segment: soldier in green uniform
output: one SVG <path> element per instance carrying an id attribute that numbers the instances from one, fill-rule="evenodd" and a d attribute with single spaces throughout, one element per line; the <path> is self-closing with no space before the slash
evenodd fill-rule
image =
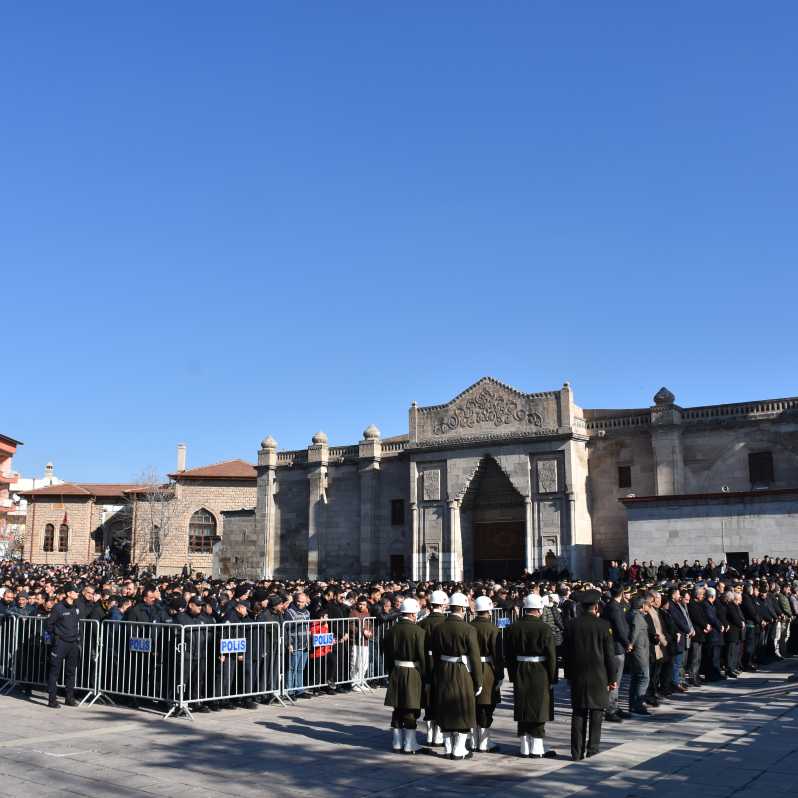
<path id="1" fill-rule="evenodd" d="M 436 722 L 446 738 L 450 739 L 452 760 L 460 760 L 472 757 L 466 746 L 468 735 L 476 723 L 475 697 L 480 696 L 482 689 L 482 665 L 477 634 L 474 628 L 465 621 L 465 612 L 468 606 L 467 597 L 461 593 L 454 593 L 449 600 L 450 614 L 446 620 L 435 627 L 432 633 L 431 646 L 434 662 L 434 709 Z"/>
<path id="2" fill-rule="evenodd" d="M 412 755 L 421 750 L 417 742 L 416 734 L 417 722 L 423 702 L 423 688 L 427 659 L 426 634 L 415 622 L 419 607 L 418 601 L 409 597 L 400 604 L 400 620 L 387 631 L 383 643 L 383 652 L 386 671 L 389 675 L 389 682 L 384 705 L 394 707 L 391 722 L 393 733 L 392 747 L 394 751 Z"/>
<path id="3" fill-rule="evenodd" d="M 551 686 L 556 679 L 557 671 L 555 642 L 550 628 L 541 618 L 544 602 L 539 594 L 530 594 L 523 599 L 523 616 L 505 631 L 505 650 L 507 670 L 514 687 L 514 719 L 517 723 L 517 732 L 520 739 L 520 756 L 536 758 L 557 758 L 554 750 L 544 751 L 545 722 L 553 719 L 553 700 Z"/>
<path id="4" fill-rule="evenodd" d="M 499 630 L 491 618 L 492 600 L 486 596 L 479 596 L 475 603 L 476 618 L 470 624 L 476 629 L 482 665 L 482 692 L 476 699 L 476 726 L 473 733 L 474 742 L 473 748 L 482 752 L 497 752 L 500 748 L 490 741 L 490 729 L 492 725 L 494 711 L 501 698 L 501 686 L 504 676 L 504 665 L 501 636 Z"/>
<path id="5" fill-rule="evenodd" d="M 608 706 L 610 691 L 616 688 L 614 680 L 614 650 L 611 626 L 608 622 L 598 617 L 598 607 L 601 597 L 597 590 L 588 590 L 575 594 L 575 599 L 581 606 L 580 614 L 566 627 L 564 645 L 565 649 L 566 677 L 570 681 L 572 703 L 571 752 L 573 761 L 598 754 L 604 712 Z"/>
<path id="6" fill-rule="evenodd" d="M 448 595 L 442 590 L 437 590 L 432 592 L 430 599 L 431 613 L 417 624 L 424 630 L 426 637 L 425 650 L 427 654 L 427 660 L 425 670 L 427 676 L 424 689 L 425 720 L 427 724 L 427 746 L 440 746 L 445 745 L 443 734 L 435 720 L 433 701 L 434 688 L 433 684 L 434 672 L 431 645 L 432 632 L 435 627 L 446 620 L 446 609 L 449 599 Z M 444 752 L 451 755 L 450 748 Z"/>

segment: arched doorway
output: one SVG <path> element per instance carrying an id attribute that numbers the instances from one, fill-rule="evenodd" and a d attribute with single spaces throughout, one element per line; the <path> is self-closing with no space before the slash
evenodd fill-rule
<path id="1" fill-rule="evenodd" d="M 523 498 L 492 457 L 486 457 L 482 461 L 463 498 L 462 511 L 470 514 L 473 548 L 473 577 L 478 578 L 500 579 L 520 576 L 524 567 L 525 511 Z"/>

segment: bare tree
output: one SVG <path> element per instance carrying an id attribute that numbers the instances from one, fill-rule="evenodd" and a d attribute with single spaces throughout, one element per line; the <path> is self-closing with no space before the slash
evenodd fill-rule
<path id="1" fill-rule="evenodd" d="M 135 503 L 134 519 L 135 527 L 136 554 L 137 560 L 148 554 L 152 555 L 156 576 L 159 572 L 161 559 L 168 549 L 169 544 L 178 534 L 177 504 L 174 483 L 162 480 L 154 469 L 149 469 L 140 475 L 136 482 L 140 487 L 131 493 Z"/>

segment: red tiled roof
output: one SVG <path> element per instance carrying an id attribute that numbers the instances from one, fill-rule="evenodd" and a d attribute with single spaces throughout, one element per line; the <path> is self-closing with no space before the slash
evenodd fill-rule
<path id="1" fill-rule="evenodd" d="M 210 465 L 170 474 L 168 475 L 175 480 L 188 479 L 224 479 L 255 480 L 257 476 L 256 468 L 251 464 L 241 459 L 234 459 Z"/>
<path id="2" fill-rule="evenodd" d="M 18 494 L 25 497 L 54 496 L 80 496 L 88 498 L 94 497 L 99 498 L 123 498 L 126 491 L 140 487 L 136 484 L 130 483 L 66 483 L 58 485 L 54 485 L 29 491 L 23 491 Z"/>
<path id="3" fill-rule="evenodd" d="M 24 444 L 21 441 L 14 439 L 9 436 L 0 433 L 0 440 L 9 443 L 9 444 L 19 446 Z"/>

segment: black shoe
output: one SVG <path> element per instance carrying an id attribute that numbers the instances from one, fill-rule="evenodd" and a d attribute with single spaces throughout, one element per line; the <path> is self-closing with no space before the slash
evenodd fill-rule
<path id="1" fill-rule="evenodd" d="M 194 712 L 204 714 L 210 713 L 210 709 L 207 705 L 199 704 L 194 708 Z"/>
<path id="2" fill-rule="evenodd" d="M 622 720 L 630 719 L 631 716 L 629 712 L 622 710 L 619 709 L 616 714 Z"/>
<path id="3" fill-rule="evenodd" d="M 456 761 L 461 761 L 465 760 L 472 759 L 474 755 L 473 752 L 468 752 L 465 756 L 459 757 L 455 757 L 453 753 L 449 755 L 449 759 Z"/>
<path id="4" fill-rule="evenodd" d="M 538 759 L 542 758 L 551 759 L 556 759 L 557 755 L 556 751 L 552 750 L 548 750 L 543 754 L 530 754 L 531 758 Z"/>
<path id="5" fill-rule="evenodd" d="M 48 702 L 47 706 L 50 708 L 60 708 L 60 705 L 61 706 L 57 700 L 58 699 L 50 699 Z"/>
<path id="6" fill-rule="evenodd" d="M 634 715 L 641 715 L 648 716 L 653 714 L 643 705 L 639 706 L 641 707 L 636 707 L 630 708 L 630 713 Z"/>
<path id="7" fill-rule="evenodd" d="M 76 701 L 74 697 L 67 697 L 65 700 L 64 704 L 69 707 L 78 707 L 79 703 Z"/>
<path id="8" fill-rule="evenodd" d="M 306 699 L 310 699 L 313 697 L 311 693 L 307 692 L 302 692 L 295 696 L 297 698 Z"/>
<path id="9" fill-rule="evenodd" d="M 253 699 L 249 699 L 244 701 L 240 704 L 242 708 L 250 710 L 258 710 L 258 705 Z"/>
<path id="10" fill-rule="evenodd" d="M 216 712 L 221 711 L 222 707 L 220 706 L 218 702 L 212 702 L 205 706 L 211 712 Z"/>
<path id="11" fill-rule="evenodd" d="M 730 671 L 727 673 L 727 677 L 735 679 L 738 678 L 738 674 L 732 671 Z"/>
<path id="12" fill-rule="evenodd" d="M 607 722 L 618 723 L 622 723 L 623 721 L 619 714 L 614 713 L 605 716 L 604 720 Z"/>
<path id="13" fill-rule="evenodd" d="M 660 703 L 658 699 L 654 697 L 655 698 L 648 698 L 644 699 L 644 703 L 649 705 L 650 706 L 655 707 L 659 707 Z"/>

